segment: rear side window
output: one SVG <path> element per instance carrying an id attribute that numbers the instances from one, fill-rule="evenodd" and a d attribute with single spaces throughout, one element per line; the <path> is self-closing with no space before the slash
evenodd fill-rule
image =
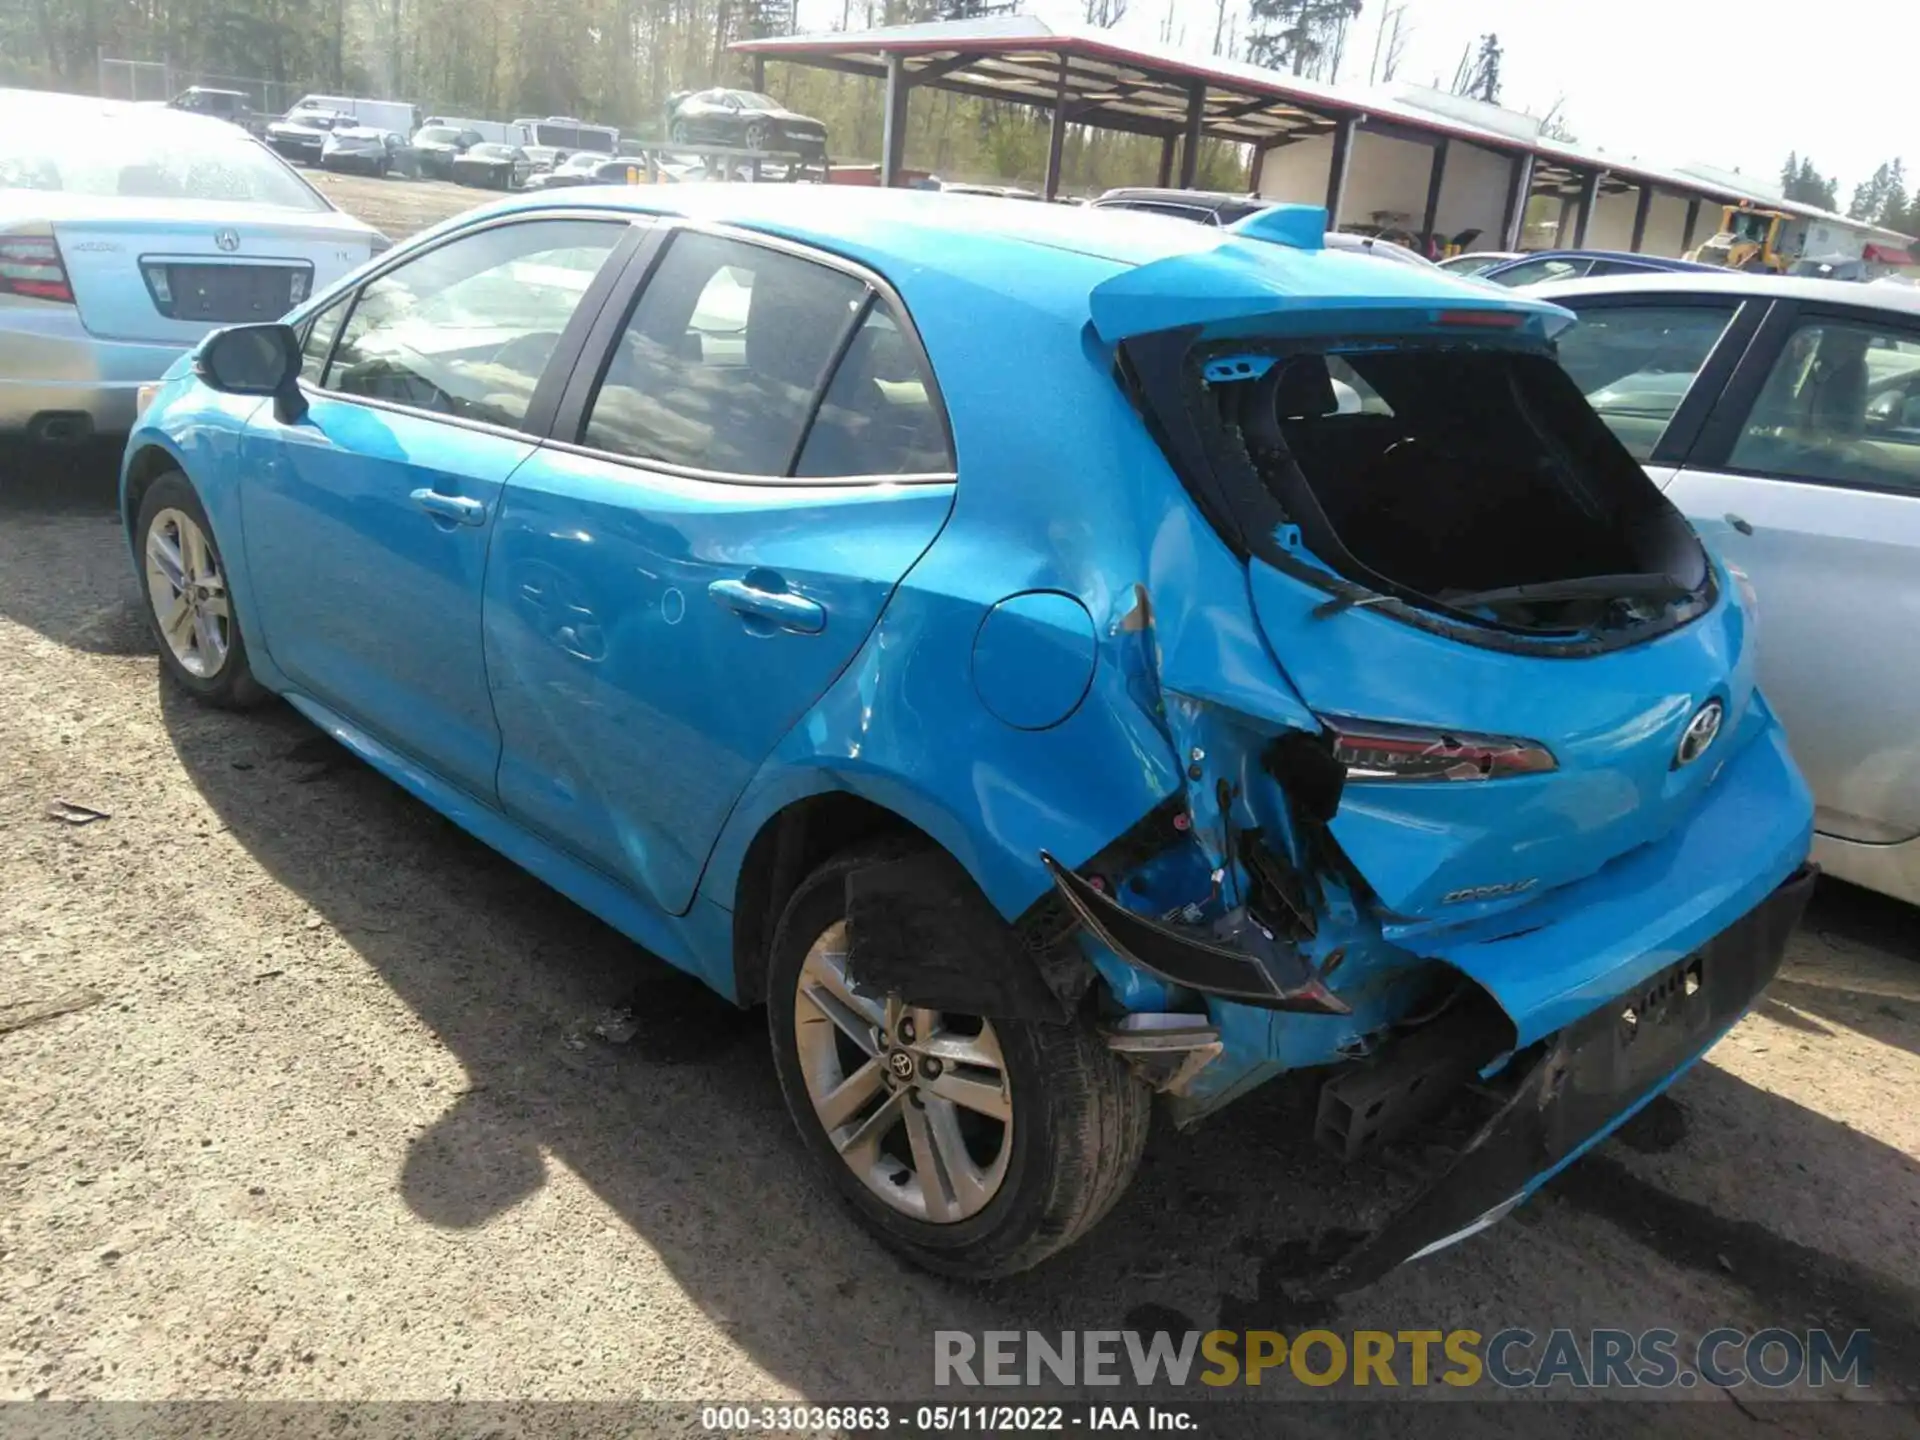
<path id="1" fill-rule="evenodd" d="M 1736 306 L 1729 305 L 1608 306 L 1585 309 L 1579 323 L 1558 339 L 1558 359 L 1589 402 L 1636 460 L 1649 460 L 1673 416 L 1735 314 Z"/>
<path id="2" fill-rule="evenodd" d="M 954 466 L 935 394 L 907 335 L 891 313 L 876 300 L 869 309 L 839 365 L 805 441 L 795 473 L 805 477 L 948 473 Z"/>
<path id="3" fill-rule="evenodd" d="M 617 343 L 589 410 L 582 443 L 613 454 L 710 472 L 763 477 L 788 476 L 831 364 L 866 302 L 867 286 L 852 275 L 779 251 L 723 237 L 684 232 L 676 237 L 643 292 Z"/>
<path id="4" fill-rule="evenodd" d="M 1761 390 L 1728 462 L 1732 469 L 1792 479 L 1920 494 L 1920 333 L 1863 323 L 1822 320 L 1801 325 L 1789 339 Z"/>

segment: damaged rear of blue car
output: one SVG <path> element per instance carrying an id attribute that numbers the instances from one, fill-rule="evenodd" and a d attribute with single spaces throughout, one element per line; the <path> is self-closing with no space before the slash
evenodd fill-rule
<path id="1" fill-rule="evenodd" d="M 1321 247 L 1323 212 L 1283 206 L 1221 231 L 1145 216 L 897 192 L 723 185 L 513 201 L 414 241 L 282 325 L 216 335 L 159 396 L 130 443 L 123 502 L 167 669 L 216 704 L 276 691 L 377 767 L 619 928 L 741 1004 L 764 1003 L 783 1093 L 823 1176 L 873 1234 L 927 1268 L 977 1278 L 1029 1268 L 1086 1234 L 1126 1190 L 1155 1116 L 1187 1126 L 1281 1074 L 1318 1085 L 1310 1142 L 1352 1158 L 1410 1136 L 1444 1155 L 1420 1191 L 1326 1261 L 1319 1289 L 1350 1288 L 1490 1224 L 1670 1083 L 1757 1001 L 1808 896 L 1811 801 L 1754 679 L 1754 634 L 1738 588 L 1558 370 L 1552 338 L 1572 317 L 1547 303 Z M 571 226 L 513 284 L 472 287 L 470 271 L 538 221 Z M 489 309 L 574 272 L 552 332 L 513 340 Z M 408 303 L 437 283 L 465 298 L 360 340 L 353 287 Z M 351 588 L 373 546 L 412 548 L 417 604 Z M 748 454 L 752 416 L 786 416 L 792 436 Z"/>
<path id="2" fill-rule="evenodd" d="M 1287 1071 L 1321 1077 L 1314 1140 L 1352 1158 L 1466 1108 L 1477 1121 L 1421 1194 L 1325 1267 L 1319 1288 L 1345 1289 L 1490 1224 L 1671 1082 L 1751 1006 L 1772 975 L 1811 886 L 1809 798 L 1754 681 L 1750 623 L 1734 588 L 1553 362 L 1562 312 L 1319 251 L 1320 211 L 1269 211 L 1220 242 L 1133 265 L 1089 286 L 1080 333 L 1013 344 L 1057 434 L 1039 458 L 1028 427 L 971 449 L 963 364 L 948 381 L 939 333 L 927 328 L 963 458 L 954 517 L 895 597 L 851 686 L 870 726 L 905 729 L 841 758 L 909 772 L 954 807 L 962 833 L 845 879 L 849 983 L 901 1020 L 954 1013 L 1090 1027 L 1182 1125 Z M 1033 1261 L 1035 1247 L 951 1246 L 924 1226 L 879 1225 L 921 1260 L 971 1275 Z M 939 1149 L 907 1134 L 896 1179 L 941 1186 Z M 837 1143 L 829 1169 L 853 1191 L 886 1193 Z M 962 923 L 965 866 L 996 912 Z M 1101 1141 L 1130 1169 L 1136 1128 L 1122 1120 Z M 903 1042 L 883 1022 L 876 1054 Z M 1033 895 L 1035 855 L 1052 884 Z M 1003 917 L 1019 945 L 992 941 Z"/>

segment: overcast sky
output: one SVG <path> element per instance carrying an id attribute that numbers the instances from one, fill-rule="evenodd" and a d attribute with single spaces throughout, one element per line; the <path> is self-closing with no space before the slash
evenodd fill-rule
<path id="1" fill-rule="evenodd" d="M 1883 161 L 1906 152 L 1911 184 L 1920 184 L 1920 107 L 1913 102 L 1920 71 L 1920 9 L 1909 0 L 1880 4 L 1843 0 L 1793 7 L 1678 0 L 1405 0 L 1407 41 L 1399 79 L 1448 86 L 1464 48 L 1488 31 L 1498 34 L 1505 53 L 1502 103 L 1539 114 L 1564 95 L 1563 115 L 1582 144 L 1652 164 L 1696 160 L 1775 178 L 1789 150 L 1809 155 L 1824 174 L 1839 176 L 1842 209 L 1855 185 Z M 1385 0 L 1368 0 L 1348 43 L 1340 84 L 1364 84 Z M 1213 39 L 1215 0 L 1173 0 L 1187 50 L 1207 51 Z M 1169 0 L 1135 0 L 1116 32 L 1135 42 L 1156 44 Z M 838 0 L 801 0 L 801 24 L 824 29 L 840 17 Z M 1078 20 L 1079 0 L 1028 0 L 1024 7 L 1051 20 Z"/>

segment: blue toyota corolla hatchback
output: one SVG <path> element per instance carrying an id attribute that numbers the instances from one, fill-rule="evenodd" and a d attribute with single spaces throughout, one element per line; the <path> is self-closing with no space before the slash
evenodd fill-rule
<path id="1" fill-rule="evenodd" d="M 1555 365 L 1551 338 L 1571 317 L 1548 304 L 1321 247 L 1322 212 L 1284 206 L 1220 231 L 1163 219 L 925 193 L 721 185 L 511 201 L 418 236 L 276 324 L 216 333 L 150 399 L 124 462 L 123 513 L 165 670 L 215 705 L 280 695 L 365 760 L 655 953 L 743 1005 L 765 1002 L 778 1077 L 807 1146 L 862 1224 L 924 1266 L 969 1277 L 1029 1267 L 1093 1227 L 1128 1184 L 1155 1108 L 1184 1125 L 1284 1071 L 1318 1083 L 1314 1138 L 1346 1156 L 1409 1137 L 1444 1159 L 1404 1205 L 1362 1217 L 1315 1284 L 1350 1287 L 1489 1224 L 1669 1083 L 1756 1001 L 1807 895 L 1811 802 L 1760 694 L 1742 582 L 1712 559 Z"/>

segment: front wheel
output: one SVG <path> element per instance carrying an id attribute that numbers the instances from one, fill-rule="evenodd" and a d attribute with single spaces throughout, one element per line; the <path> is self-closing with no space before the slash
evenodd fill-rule
<path id="1" fill-rule="evenodd" d="M 884 1243 L 929 1270 L 966 1279 L 986 1279 L 1028 1269 L 1074 1242 L 1104 1216 L 1130 1182 L 1147 1139 L 1151 1094 L 1088 1026 L 987 1019 L 873 1000 L 854 991 L 846 979 L 845 881 L 852 870 L 891 856 L 865 850 L 831 860 L 799 886 L 782 916 L 770 958 L 769 1021 L 776 1066 L 788 1107 L 816 1161 L 862 1225 Z"/>
<path id="2" fill-rule="evenodd" d="M 751 151 L 760 151 L 766 148 L 768 133 L 767 125 L 762 121 L 755 120 L 748 123 L 744 129 L 744 147 Z"/>
<path id="3" fill-rule="evenodd" d="M 687 123 L 683 120 L 675 120 L 670 129 L 670 137 L 673 143 L 683 145 L 690 143 L 690 132 Z"/>
<path id="4" fill-rule="evenodd" d="M 267 693 L 253 677 L 222 559 L 200 499 L 185 475 L 175 470 L 157 477 L 144 495 L 136 522 L 136 538 L 142 560 L 149 623 L 157 642 L 161 664 L 175 682 L 197 698 L 214 705 L 238 708 L 258 703 Z"/>

